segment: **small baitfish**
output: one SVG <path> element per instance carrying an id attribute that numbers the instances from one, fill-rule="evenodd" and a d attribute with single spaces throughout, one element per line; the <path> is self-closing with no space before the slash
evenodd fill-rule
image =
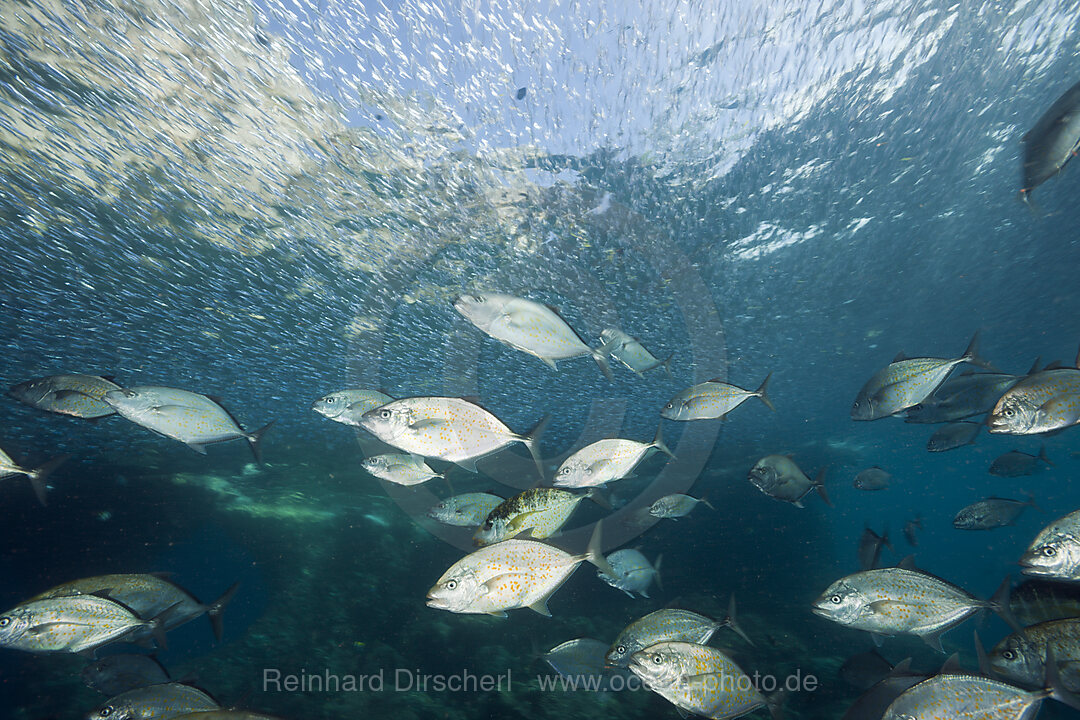
<path id="1" fill-rule="evenodd" d="M 1072 582 L 1080 582 L 1080 511 L 1075 511 L 1051 523 L 1040 531 L 1020 560 L 1023 574 L 1033 576 Z"/>
<path id="2" fill-rule="evenodd" d="M 608 646 L 606 642 L 588 638 L 579 638 L 562 643 L 541 656 L 561 676 L 576 679 L 580 687 L 602 692 L 612 690 L 612 678 L 620 677 L 622 681 L 616 685 L 615 689 L 626 689 L 626 680 L 632 675 L 627 669 L 607 667 L 605 657 Z"/>
<path id="3" fill-rule="evenodd" d="M 556 361 L 587 355 L 592 356 L 606 377 L 612 379 L 605 353 L 587 345 L 553 309 L 533 301 L 505 294 L 486 293 L 461 295 L 454 302 L 455 309 L 484 333 L 508 346 L 536 357 L 556 371 Z"/>
<path id="4" fill-rule="evenodd" d="M 767 394 L 767 387 L 772 374 L 770 373 L 756 390 L 749 391 L 725 382 L 719 378 L 695 385 L 679 393 L 660 410 L 661 416 L 670 420 L 685 421 L 708 419 L 726 419 L 726 415 L 751 397 L 757 397 L 771 410 L 776 411 Z"/>
<path id="5" fill-rule="evenodd" d="M 947 424 L 935 432 L 928 440 L 927 447 L 928 452 L 942 452 L 973 444 L 983 425 L 979 423 L 963 421 L 959 421 Z"/>
<path id="6" fill-rule="evenodd" d="M 362 427 L 361 420 L 364 413 L 393 401 L 393 398 L 378 391 L 359 389 L 347 389 L 325 395 L 314 402 L 311 407 L 313 411 L 333 421 L 356 427 Z"/>
<path id="7" fill-rule="evenodd" d="M 654 517 L 664 519 L 676 519 L 688 515 L 699 503 L 703 503 L 711 509 L 716 510 L 704 497 L 698 498 L 683 494 L 671 494 L 658 499 L 649 506 L 648 513 Z"/>
<path id="8" fill-rule="evenodd" d="M 51 473 L 64 462 L 70 458 L 69 454 L 60 455 L 33 469 L 25 469 L 20 466 L 4 451 L 0 449 L 0 479 L 20 475 L 24 475 L 30 480 L 32 488 L 38 500 L 43 506 L 47 504 L 47 487 L 46 480 Z"/>
<path id="9" fill-rule="evenodd" d="M 588 561 L 607 573 L 612 572 L 601 552 L 601 524 L 597 523 L 586 553 L 579 555 L 572 555 L 540 541 L 510 539 L 480 549 L 459 560 L 445 572 L 427 594 L 427 606 L 456 613 L 505 616 L 507 610 L 528 607 L 545 616 L 550 616 L 547 606 L 548 599 L 570 576 L 582 562 Z"/>
<path id="10" fill-rule="evenodd" d="M 727 720 L 740 717 L 768 705 L 766 698 L 756 689 L 751 679 L 729 658 L 719 650 L 699 644 L 683 642 L 660 642 L 633 654 L 629 669 L 641 678 L 646 687 L 672 703 L 684 714 L 688 713 L 716 720 Z"/>
<path id="11" fill-rule="evenodd" d="M 361 426 L 381 440 L 407 453 L 453 462 L 472 472 L 476 472 L 475 462 L 514 443 L 523 443 L 534 459 L 539 473 L 543 478 L 543 469 L 539 454 L 537 439 L 547 422 L 543 421 L 528 435 L 520 435 L 513 432 L 494 415 L 476 404 L 464 399 L 448 397 L 415 397 L 397 400 L 367 412 L 361 417 Z"/>
<path id="12" fill-rule="evenodd" d="M 653 644 L 666 641 L 679 641 L 706 644 L 719 628 L 729 627 L 749 643 L 753 644 L 737 623 L 735 615 L 735 601 L 733 596 L 729 599 L 728 616 L 723 620 L 715 620 L 691 611 L 679 609 L 663 609 L 655 611 L 634 621 L 621 631 L 609 648 L 605 658 L 610 666 L 625 667 L 633 654 Z"/>
<path id="13" fill-rule="evenodd" d="M 991 497 L 978 501 L 960 510 L 953 520 L 953 526 L 958 529 L 969 530 L 986 530 L 1013 525 L 1026 508 L 1031 507 L 1038 508 L 1030 494 L 1027 502 L 1007 498 Z"/>
<path id="14" fill-rule="evenodd" d="M 243 438 L 248 441 L 257 462 L 261 462 L 260 440 L 272 422 L 253 432 L 244 431 L 228 412 L 216 401 L 205 395 L 163 386 L 138 386 L 107 392 L 103 399 L 123 417 L 152 431 L 184 443 L 199 453 L 206 454 L 205 445 Z"/>
<path id="15" fill-rule="evenodd" d="M 890 567 L 859 572 L 836 581 L 814 602 L 812 610 L 815 614 L 845 626 L 867 631 L 877 635 L 911 634 L 920 637 L 932 647 L 941 650 L 940 635 L 983 609 L 1000 609 L 1002 596 L 1008 591 L 1008 580 L 990 602 L 980 600 L 955 585 L 925 573 L 900 567 Z"/>
<path id="16" fill-rule="evenodd" d="M 1052 693 L 1048 690 L 1031 692 L 997 680 L 962 674 L 942 674 L 927 679 L 905 691 L 893 701 L 883 715 L 882 720 L 1027 720 L 1035 717 L 1043 700 Z"/>
<path id="17" fill-rule="evenodd" d="M 114 696 L 140 687 L 169 682 L 170 678 L 166 670 L 152 657 L 140 654 L 119 654 L 105 657 L 90 664 L 81 671 L 81 677 L 87 686 L 107 696 Z"/>
<path id="18" fill-rule="evenodd" d="M 465 493 L 448 498 L 431 507 L 427 513 L 428 517 L 447 525 L 461 527 L 478 527 L 483 523 L 492 510 L 503 502 L 504 498 L 488 493 Z"/>
<path id="19" fill-rule="evenodd" d="M 673 357 L 673 353 L 661 362 L 647 350 L 638 339 L 617 329 L 604 329 L 601 333 L 602 346 L 599 351 L 609 355 L 640 376 L 649 371 L 661 367 L 665 369 L 669 377 L 671 377 L 670 363 Z"/>
<path id="20" fill-rule="evenodd" d="M 1079 366 L 1070 368 L 1056 368 L 1042 371 L 1026 377 L 1015 384 L 1002 395 L 988 415 L 986 422 L 990 433 L 1023 435 L 1044 433 L 1072 426 L 1080 422 L 1080 370 Z M 1080 363 L 1079 355 L 1076 363 Z"/>
<path id="21" fill-rule="evenodd" d="M 490 512 L 474 535 L 474 541 L 479 545 L 487 545 L 507 539 L 528 531 L 533 539 L 548 538 L 562 528 L 581 501 L 592 495 L 594 491 L 580 494 L 554 488 L 530 488 L 504 501 Z"/>
<path id="22" fill-rule="evenodd" d="M 137 631 L 146 629 L 152 632 L 159 645 L 165 647 L 164 619 L 169 609 L 154 619 L 144 620 L 119 602 L 95 595 L 80 595 L 28 601 L 12 609 L 0 616 L 0 646 L 36 653 L 62 652 L 77 653 L 97 648 L 117 640 L 129 638 Z"/>
<path id="23" fill-rule="evenodd" d="M 645 598 L 649 597 L 647 591 L 650 585 L 654 583 L 660 587 L 660 567 L 663 555 L 657 555 L 655 563 L 650 563 L 640 551 L 633 549 L 623 549 L 609 554 L 606 559 L 611 568 L 615 571 L 615 575 L 608 575 L 602 572 L 598 572 L 598 577 L 607 584 L 623 591 L 633 599 L 635 591 Z"/>
<path id="24" fill-rule="evenodd" d="M 868 491 L 874 491 L 887 489 L 890 485 L 892 478 L 892 474 L 877 466 L 873 466 L 859 472 L 853 480 L 853 486 L 857 489 Z"/>
<path id="25" fill-rule="evenodd" d="M 145 720 L 166 718 L 173 719 L 187 713 L 220 710 L 220 705 L 204 692 L 194 687 L 176 682 L 171 682 L 134 689 L 111 698 L 104 704 L 86 716 L 87 720 Z"/>
<path id="26" fill-rule="evenodd" d="M 828 505 L 833 506 L 824 487 L 825 470 L 821 469 L 815 479 L 811 481 L 790 457 L 783 455 L 769 455 L 759 460 L 749 472 L 748 480 L 763 493 L 775 499 L 791 503 L 800 508 L 804 507 L 802 501 L 811 491 L 815 491 Z"/>
<path id="27" fill-rule="evenodd" d="M 1040 462 L 1051 467 L 1055 464 L 1049 460 L 1045 452 L 1045 447 L 1041 447 L 1038 455 L 1033 455 L 1015 450 L 1005 453 L 994 460 L 988 470 L 990 474 L 1001 477 L 1019 477 L 1031 475 L 1041 468 Z"/>
<path id="28" fill-rule="evenodd" d="M 629 476 L 640 463 L 653 452 L 661 451 L 674 459 L 674 455 L 665 445 L 662 438 L 662 428 L 658 427 L 652 443 L 642 443 L 631 440 L 614 438 L 597 441 L 575 452 L 562 463 L 556 472 L 553 484 L 558 487 L 577 488 L 597 487 Z"/>
<path id="29" fill-rule="evenodd" d="M 372 475 L 385 481 L 404 486 L 411 486 L 420 484 L 437 477 L 443 478 L 446 474 L 436 472 L 429 467 L 421 457 L 407 454 L 384 454 L 365 458 L 361 463 L 363 469 Z"/>
<path id="30" fill-rule="evenodd" d="M 1080 151 L 1080 83 L 1077 83 L 1056 100 L 1021 140 L 1023 148 L 1021 198 L 1028 202 L 1032 190 L 1061 171 L 1065 164 Z"/>
<path id="31" fill-rule="evenodd" d="M 1063 687 L 1070 692 L 1080 692 L 1080 619 L 1072 618 L 1051 621 L 1025 627 L 1022 633 L 1014 633 L 1001 640 L 988 654 L 989 666 L 993 673 L 1010 682 L 1028 687 L 1041 688 L 1047 676 L 1046 668 L 1047 648 L 1051 648 L 1051 653 L 1057 665 L 1057 671 Z"/>
<path id="32" fill-rule="evenodd" d="M 851 419 L 858 421 L 870 421 L 890 416 L 920 403 L 941 385 L 956 366 L 963 363 L 982 363 L 977 356 L 977 332 L 961 357 L 954 359 L 930 358 L 899 358 L 872 376 L 860 390 L 851 408 Z"/>
<path id="33" fill-rule="evenodd" d="M 106 392 L 122 389 L 111 378 L 100 376 L 77 374 L 61 374 L 34 379 L 11 386 L 8 391 L 8 395 L 21 402 L 41 410 L 86 419 L 94 419 L 115 414 L 115 410 L 103 400 Z"/>

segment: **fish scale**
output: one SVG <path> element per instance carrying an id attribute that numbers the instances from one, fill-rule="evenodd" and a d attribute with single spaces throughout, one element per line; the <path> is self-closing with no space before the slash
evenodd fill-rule
<path id="1" fill-rule="evenodd" d="M 1049 691 L 1030 692 L 997 680 L 961 674 L 945 674 L 930 678 L 903 692 L 887 709 L 882 720 L 979 720 L 1031 720 L 1044 699 L 1050 695 Z"/>

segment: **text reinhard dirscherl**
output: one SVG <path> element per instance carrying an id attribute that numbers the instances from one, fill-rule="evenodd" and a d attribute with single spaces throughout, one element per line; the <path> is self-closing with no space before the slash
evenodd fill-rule
<path id="1" fill-rule="evenodd" d="M 502 674 L 476 674 L 466 669 L 452 673 L 424 673 L 417 669 L 399 668 L 389 671 L 381 669 L 373 674 L 336 674 L 327 669 L 321 673 L 309 672 L 302 668 L 298 672 L 286 673 L 277 668 L 263 668 L 262 692 L 340 693 L 339 692 L 503 692 L 511 690 L 512 674 L 509 668 Z M 814 692 L 820 686 L 817 676 L 796 672 L 784 678 L 766 674 L 740 675 L 719 674 L 709 677 L 708 689 L 715 692 L 747 692 L 751 689 L 769 694 L 783 689 L 788 692 Z M 633 674 L 587 675 L 536 675 L 540 691 L 561 692 L 635 691 L 651 689 L 648 684 Z"/>

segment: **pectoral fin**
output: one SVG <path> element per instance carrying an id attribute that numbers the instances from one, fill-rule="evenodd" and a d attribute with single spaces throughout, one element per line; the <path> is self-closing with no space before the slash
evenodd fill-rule
<path id="1" fill-rule="evenodd" d="M 424 419 L 413 423 L 408 426 L 410 430 L 416 431 L 429 430 L 437 430 L 446 426 L 447 422 L 442 419 Z"/>

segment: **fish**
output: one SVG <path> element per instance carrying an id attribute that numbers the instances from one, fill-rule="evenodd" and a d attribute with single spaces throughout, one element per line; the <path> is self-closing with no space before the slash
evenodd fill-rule
<path id="1" fill-rule="evenodd" d="M 122 389 L 109 377 L 80 374 L 62 374 L 38 378 L 19 383 L 10 387 L 7 394 L 17 400 L 40 410 L 85 419 L 95 419 L 115 414 L 115 410 L 102 400 L 106 392 Z"/>
<path id="2" fill-rule="evenodd" d="M 1001 396 L 987 416 L 986 421 L 989 433 L 1018 435 L 1039 434 L 1070 427 L 1080 422 L 1080 364 L 1073 367 L 1055 367 L 1027 376 L 1016 383 Z M 1076 363 L 1080 363 L 1079 354 Z"/>
<path id="3" fill-rule="evenodd" d="M 767 394 L 767 387 L 772 375 L 770 372 L 757 390 L 749 391 L 728 383 L 719 378 L 692 386 L 680 392 L 667 403 L 660 411 L 662 417 L 676 421 L 688 421 L 719 418 L 724 421 L 729 413 L 750 398 L 757 397 L 771 410 L 776 410 Z"/>
<path id="4" fill-rule="evenodd" d="M 877 466 L 873 466 L 858 473 L 854 479 L 853 486 L 857 489 L 869 491 L 883 490 L 888 488 L 892 479 L 892 475 L 883 469 Z"/>
<path id="5" fill-rule="evenodd" d="M 145 573 L 141 574 L 110 574 L 79 579 L 55 586 L 33 597 L 30 601 L 41 601 L 57 598 L 76 596 L 104 595 L 130 609 L 140 617 L 153 617 L 171 609 L 165 623 L 165 630 L 171 630 L 205 614 L 209 618 L 216 641 L 220 642 L 223 635 L 222 614 L 239 588 L 239 583 L 234 583 L 216 601 L 204 605 L 185 589 L 168 579 L 168 574 Z M 140 637 L 140 633 L 134 633 L 135 640 Z"/>
<path id="6" fill-rule="evenodd" d="M 1053 522 L 1040 531 L 1020 560 L 1023 575 L 1033 576 L 1064 581 L 1080 582 L 1080 510 L 1071 513 Z"/>
<path id="7" fill-rule="evenodd" d="M 411 486 L 423 483 L 435 477 L 443 478 L 446 474 L 436 472 L 429 467 L 421 457 L 407 454 L 383 454 L 365 458 L 361 463 L 364 470 L 376 477 L 389 482 L 404 486 Z"/>
<path id="8" fill-rule="evenodd" d="M 663 556 L 658 554 L 655 563 L 650 563 L 640 551 L 633 549 L 623 549 L 612 553 L 606 557 L 607 562 L 615 572 L 615 575 L 608 575 L 598 571 L 598 577 L 607 584 L 623 591 L 633 599 L 635 591 L 643 597 L 648 598 L 647 590 L 654 581 L 660 587 L 660 574 L 659 570 Z"/>
<path id="9" fill-rule="evenodd" d="M 1008 591 L 1007 579 L 991 601 L 979 600 L 959 587 L 923 572 L 902 567 L 891 567 L 864 571 L 847 576 L 835 582 L 813 603 L 812 610 L 815 614 L 845 626 L 870 632 L 876 637 L 884 635 L 909 634 L 917 636 L 936 649 L 941 650 L 940 635 L 982 610 L 990 608 L 999 611 L 1008 604 L 1002 599 Z"/>
<path id="10" fill-rule="evenodd" d="M 1039 462 L 1053 467 L 1054 463 L 1046 456 L 1045 447 L 1041 447 L 1038 455 L 1032 455 L 1015 450 L 1006 453 L 1000 456 L 993 461 L 988 471 L 990 474 L 1001 477 L 1019 477 L 1031 475 L 1040 469 Z"/>
<path id="11" fill-rule="evenodd" d="M 154 432 L 184 443 L 197 452 L 206 454 L 205 445 L 243 438 L 248 441 L 256 461 L 261 464 L 261 438 L 273 424 L 273 420 L 254 432 L 244 431 L 228 412 L 215 400 L 205 395 L 163 386 L 136 386 L 104 393 L 104 401 L 116 410 L 121 416 Z"/>
<path id="12" fill-rule="evenodd" d="M 174 716 L 172 715 L 167 716 L 172 720 L 282 720 L 279 718 L 252 711 L 231 709 L 227 710 L 221 709 L 216 710 L 202 710 Z M 164 716 L 154 716 L 157 717 L 166 717 Z"/>
<path id="13" fill-rule="evenodd" d="M 364 413 L 393 401 L 393 398 L 379 391 L 360 389 L 347 389 L 325 395 L 314 402 L 311 407 L 313 411 L 331 420 L 350 426 L 361 427 L 361 419 Z"/>
<path id="14" fill-rule="evenodd" d="M 893 669 L 893 665 L 880 655 L 877 651 L 873 649 L 869 651 L 850 656 L 842 665 L 839 672 L 840 676 L 846 683 L 864 691 L 872 687 L 890 675 Z"/>
<path id="15" fill-rule="evenodd" d="M 909 520 L 904 524 L 903 533 L 909 545 L 914 547 L 917 546 L 917 542 L 916 529 L 923 530 L 923 524 L 921 516 Z"/>
<path id="16" fill-rule="evenodd" d="M 704 497 L 698 498 L 683 494 L 670 494 L 653 502 L 648 509 L 649 516 L 664 519 L 675 519 L 685 516 L 691 512 L 698 503 L 703 503 L 711 509 L 716 510 Z"/>
<path id="17" fill-rule="evenodd" d="M 682 712 L 720 720 L 740 717 L 769 704 L 763 695 L 756 689 L 752 680 L 726 655 L 717 649 L 695 643 L 679 642 L 660 642 L 638 651 L 631 657 L 630 670 L 641 679 L 646 687 L 672 703 Z"/>
<path id="18" fill-rule="evenodd" d="M 885 711 L 899 695 L 908 689 L 925 680 L 930 676 L 926 674 L 913 673 L 910 669 L 910 657 L 895 666 L 888 676 L 884 678 L 860 696 L 845 713 L 842 720 L 880 720 Z"/>
<path id="19" fill-rule="evenodd" d="M 1080 82 L 1059 97 L 1022 138 L 1021 142 L 1023 151 L 1021 198 L 1027 202 L 1033 189 L 1060 172 L 1065 165 L 1080 149 Z"/>
<path id="20" fill-rule="evenodd" d="M 1006 391 L 1026 376 L 1001 373 L 984 373 L 968 372 L 948 379 L 933 393 L 921 402 L 906 409 L 904 413 L 906 423 L 936 423 L 953 422 L 989 412 Z"/>
<path id="21" fill-rule="evenodd" d="M 143 720 L 167 718 L 173 718 L 186 713 L 218 710 L 221 706 L 204 692 L 192 686 L 174 682 L 170 682 L 133 689 L 117 695 L 86 716 L 87 720 Z"/>
<path id="22" fill-rule="evenodd" d="M 868 527 L 864 529 L 859 543 L 858 552 L 859 565 L 862 570 L 870 570 L 879 567 L 880 557 L 883 547 L 893 548 L 889 540 L 887 530 L 880 536 Z"/>
<path id="23" fill-rule="evenodd" d="M 55 457 L 33 469 L 25 469 L 18 465 L 7 453 L 0 449 L 0 479 L 24 474 L 29 480 L 32 488 L 39 502 L 43 506 L 47 505 L 47 487 L 46 480 L 58 467 L 71 457 L 70 453 Z"/>
<path id="24" fill-rule="evenodd" d="M 87 686 L 107 696 L 114 696 L 139 687 L 170 682 L 169 673 L 152 657 L 140 654 L 120 654 L 105 657 L 86 666 L 80 673 L 82 679 Z"/>
<path id="25" fill-rule="evenodd" d="M 511 539 L 481 548 L 453 564 L 427 593 L 427 606 L 462 614 L 487 614 L 504 617 L 507 610 L 527 607 L 542 615 L 551 616 L 547 604 L 549 599 L 573 573 L 582 562 L 588 561 L 605 572 L 614 574 L 601 552 L 601 523 L 597 522 L 585 554 L 573 555 L 540 541 Z"/>
<path id="26" fill-rule="evenodd" d="M 649 371 L 663 366 L 669 377 L 671 377 L 670 363 L 675 353 L 670 353 L 664 361 L 659 360 L 648 351 L 638 339 L 619 330 L 610 328 L 602 330 L 600 351 L 612 357 L 640 376 Z"/>
<path id="27" fill-rule="evenodd" d="M 990 670 L 1000 678 L 1022 686 L 1041 688 L 1047 674 L 1045 666 L 1048 646 L 1057 664 L 1057 671 L 1064 688 L 1071 692 L 1080 692 L 1080 618 L 1068 618 L 1041 623 L 1023 628 L 1023 633 L 1014 633 L 1001 640 L 990 652 L 987 658 Z"/>
<path id="28" fill-rule="evenodd" d="M 984 424 L 964 421 L 950 422 L 935 432 L 929 439 L 927 443 L 927 451 L 932 452 L 942 452 L 973 444 Z"/>
<path id="29" fill-rule="evenodd" d="M 19 605 L 0 616 L 0 646 L 36 653 L 64 652 L 78 653 L 95 649 L 115 641 L 128 638 L 137 630 L 148 629 L 160 646 L 165 647 L 164 621 L 169 609 L 153 619 L 144 620 L 127 607 L 113 600 L 96 595 L 79 595 L 28 601 Z"/>
<path id="30" fill-rule="evenodd" d="M 538 487 L 529 489 L 501 503 L 490 512 L 474 535 L 474 542 L 479 545 L 487 545 L 507 539 L 528 531 L 533 539 L 541 539 L 549 537 L 561 529 L 582 500 L 595 494 L 593 490 L 582 495 L 559 489 Z"/>
<path id="31" fill-rule="evenodd" d="M 1027 579 L 1010 592 L 1009 609 L 1022 627 L 1049 621 L 1076 617 L 1080 619 L 1080 585 L 1076 585 L 1036 579 Z"/>
<path id="32" fill-rule="evenodd" d="M 509 295 L 493 293 L 460 295 L 453 303 L 456 310 L 485 334 L 515 349 L 537 357 L 551 368 L 557 370 L 557 361 L 585 355 L 591 356 L 610 381 L 612 376 L 605 353 L 587 345 L 553 309 L 530 300 Z"/>
<path id="33" fill-rule="evenodd" d="M 961 720 L 966 718 L 992 720 L 1027 720 L 1034 718 L 1043 700 L 1050 695 L 1050 690 L 1031 692 L 997 680 L 964 674 L 942 674 L 926 679 L 900 694 L 885 711 L 882 720 Z"/>
<path id="34" fill-rule="evenodd" d="M 556 471 L 553 483 L 556 487 L 581 488 L 603 486 L 607 483 L 628 477 L 641 462 L 652 453 L 657 451 L 662 452 L 673 458 L 674 454 L 665 445 L 662 438 L 662 427 L 658 427 L 652 443 L 643 443 L 631 440 L 614 438 L 597 441 L 577 451 L 565 460 Z"/>
<path id="35" fill-rule="evenodd" d="M 753 644 L 737 622 L 734 594 L 729 600 L 727 617 L 722 620 L 716 620 L 688 610 L 666 608 L 652 612 L 634 621 L 622 630 L 610 646 L 605 657 L 606 664 L 613 667 L 627 667 L 633 654 L 651 645 L 666 641 L 680 641 L 706 644 L 718 629 L 728 627 L 749 643 Z"/>
<path id="36" fill-rule="evenodd" d="M 494 415 L 476 404 L 465 399 L 449 397 L 412 397 L 393 401 L 363 414 L 360 421 L 363 428 L 384 442 L 407 453 L 453 462 L 472 472 L 476 472 L 476 461 L 515 443 L 522 443 L 530 451 L 539 474 L 543 478 L 543 467 L 539 454 L 538 439 L 546 424 L 546 419 L 525 436 L 514 433 Z"/>
<path id="37" fill-rule="evenodd" d="M 804 507 L 802 500 L 812 491 L 816 491 L 828 506 L 833 506 L 824 487 L 825 469 L 820 470 L 815 480 L 811 481 L 788 455 L 769 455 L 760 459 L 749 472 L 748 480 L 763 493 L 775 499 L 791 503 L 800 508 Z"/>
<path id="38" fill-rule="evenodd" d="M 893 415 L 922 402 L 942 384 L 955 367 L 964 363 L 982 363 L 977 354 L 978 333 L 976 333 L 961 357 L 953 359 L 931 358 L 899 358 L 876 373 L 867 381 L 859 392 L 851 408 L 851 419 L 858 421 L 871 421 Z"/>
<path id="39" fill-rule="evenodd" d="M 594 687 L 596 691 L 608 691 L 613 689 L 612 678 L 619 677 L 622 681 L 614 685 L 615 689 L 627 687 L 626 681 L 632 674 L 625 668 L 605 667 L 605 654 L 608 648 L 608 643 L 590 638 L 579 638 L 562 643 L 542 655 L 543 659 L 561 676 L 576 679 L 580 687 L 584 687 L 583 678 L 594 679 Z"/>
<path id="40" fill-rule="evenodd" d="M 1029 499 L 1025 502 L 1008 498 L 991 497 L 978 501 L 960 510 L 954 518 L 953 525 L 956 529 L 971 530 L 986 530 L 1013 525 L 1027 507 L 1038 508 L 1033 498 L 1029 493 Z"/>
<path id="41" fill-rule="evenodd" d="M 503 502 L 504 498 L 488 493 L 465 493 L 448 498 L 431 507 L 427 512 L 427 516 L 441 523 L 452 526 L 465 527 L 477 527 L 482 524 L 493 509 Z"/>

